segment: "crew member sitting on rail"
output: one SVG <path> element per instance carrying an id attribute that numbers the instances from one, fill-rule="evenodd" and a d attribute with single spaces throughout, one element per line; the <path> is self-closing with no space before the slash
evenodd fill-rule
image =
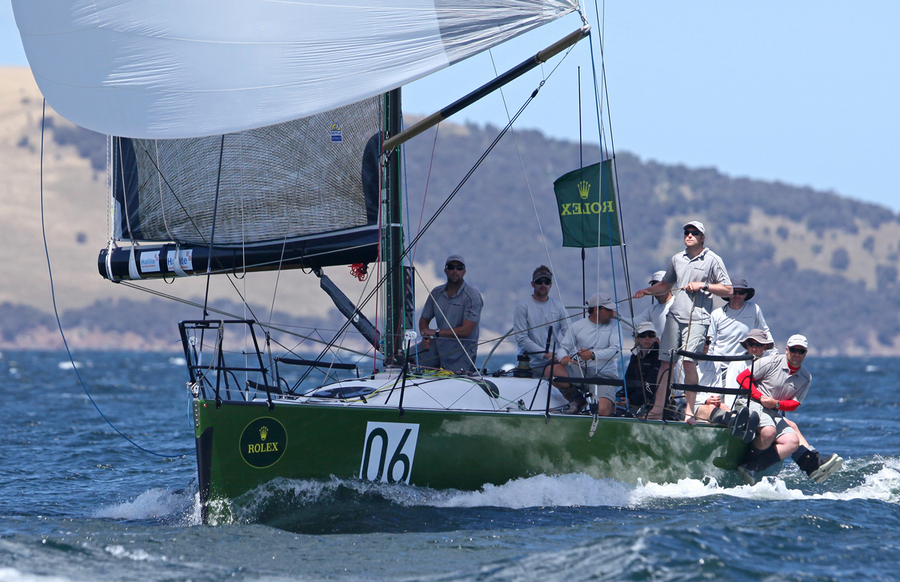
<path id="1" fill-rule="evenodd" d="M 802 365 L 808 351 L 808 341 L 805 336 L 797 334 L 788 338 L 786 355 L 776 354 L 762 358 L 755 364 L 752 377 L 749 369 L 739 375 L 737 379 L 740 386 L 751 389 L 750 409 L 760 416 L 759 431 L 738 471 L 746 483 L 752 485 L 756 483 L 756 473 L 771 466 L 795 452 L 800 445 L 797 433 L 783 418 L 783 412 L 797 410 L 808 392 L 812 376 Z"/>
<path id="2" fill-rule="evenodd" d="M 609 296 L 599 292 L 587 299 L 588 317 L 577 321 L 571 325 L 556 354 L 559 361 L 567 369 L 556 373 L 556 376 L 619 379 L 618 357 L 620 352 L 619 339 L 620 335 L 619 328 L 615 320 L 615 304 Z M 615 412 L 615 401 L 616 387 L 612 385 L 597 385 L 598 415 L 609 416 Z M 554 382 L 556 386 L 570 402 L 566 412 L 572 414 L 580 412 L 586 402 L 581 390 L 566 382 Z"/>
<path id="3" fill-rule="evenodd" d="M 514 311 L 513 328 L 520 355 L 527 355 L 531 366 L 540 376 L 553 358 L 552 350 L 558 345 L 568 330 L 568 313 L 560 301 L 550 297 L 553 275 L 548 267 L 542 265 L 533 271 L 531 284 L 533 291 L 531 297 L 517 304 Z"/>

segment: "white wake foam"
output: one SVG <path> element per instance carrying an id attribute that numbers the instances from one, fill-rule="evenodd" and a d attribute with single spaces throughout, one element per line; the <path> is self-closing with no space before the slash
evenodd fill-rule
<path id="1" fill-rule="evenodd" d="M 200 523 L 194 516 L 195 494 L 185 490 L 175 491 L 167 489 L 155 488 L 146 491 L 133 500 L 102 507 L 93 514 L 95 518 L 134 520 L 186 517 L 190 523 Z"/>
<path id="2" fill-rule="evenodd" d="M 643 507 L 665 500 L 694 499 L 715 496 L 760 500 L 801 500 L 814 499 L 845 500 L 868 499 L 900 504 L 900 457 L 870 457 L 845 462 L 844 469 L 824 484 L 813 484 L 790 462 L 778 476 L 762 478 L 756 485 L 721 486 L 714 478 L 685 479 L 669 484 L 646 483 L 630 484 L 610 479 L 597 479 L 581 473 L 556 476 L 542 475 L 514 480 L 502 485 L 486 485 L 479 491 L 440 491 L 417 487 L 332 478 L 327 481 L 310 481 L 278 479 L 251 492 L 249 514 L 253 516 L 255 507 L 280 498 L 292 504 L 309 505 L 332 501 L 339 488 L 348 488 L 360 495 L 375 495 L 393 503 L 408 507 L 424 506 L 452 508 L 497 507 L 516 509 L 532 507 Z M 103 507 L 94 514 L 98 518 L 139 520 L 144 519 L 178 519 L 188 525 L 200 523 L 199 503 L 196 492 L 150 489 L 131 501 Z"/>
<path id="3" fill-rule="evenodd" d="M 70 579 L 53 575 L 49 575 L 51 576 L 29 573 L 25 573 L 20 571 L 15 568 L 7 567 L 0 567 L 0 582 L 71 582 Z"/>

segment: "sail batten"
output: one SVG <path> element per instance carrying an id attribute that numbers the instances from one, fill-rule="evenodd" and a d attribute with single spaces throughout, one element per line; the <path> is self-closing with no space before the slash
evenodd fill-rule
<path id="1" fill-rule="evenodd" d="M 330 110 L 383 93 L 427 75 L 569 13 L 578 5 L 571 0 L 390 0 L 374 3 L 367 0 L 345 0 L 339 4 L 301 1 L 261 2 L 254 0 L 195 0 L 187 4 L 162 0 L 12 0 L 15 15 L 28 59 L 42 93 L 58 113 L 77 124 L 108 135 L 164 139 L 210 136 L 272 125 Z"/>

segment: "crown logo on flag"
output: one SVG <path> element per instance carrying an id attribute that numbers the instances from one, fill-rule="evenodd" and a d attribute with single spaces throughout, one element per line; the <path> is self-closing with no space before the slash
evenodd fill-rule
<path id="1" fill-rule="evenodd" d="M 588 198 L 591 186 L 589 182 L 585 181 L 581 181 L 577 186 L 579 191 L 580 196 L 584 201 Z"/>

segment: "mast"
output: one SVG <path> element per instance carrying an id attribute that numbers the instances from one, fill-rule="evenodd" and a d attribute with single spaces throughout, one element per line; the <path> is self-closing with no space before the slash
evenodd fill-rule
<path id="1" fill-rule="evenodd" d="M 403 356 L 404 316 L 405 299 L 404 294 L 404 278 L 401 260 L 403 248 L 401 182 L 402 175 L 400 147 L 387 152 L 383 183 L 384 187 L 382 229 L 382 254 L 387 274 L 385 326 L 383 355 L 385 366 L 401 365 Z M 401 90 L 397 88 L 385 94 L 385 125 L 388 138 L 399 134 L 402 130 L 401 107 Z"/>

